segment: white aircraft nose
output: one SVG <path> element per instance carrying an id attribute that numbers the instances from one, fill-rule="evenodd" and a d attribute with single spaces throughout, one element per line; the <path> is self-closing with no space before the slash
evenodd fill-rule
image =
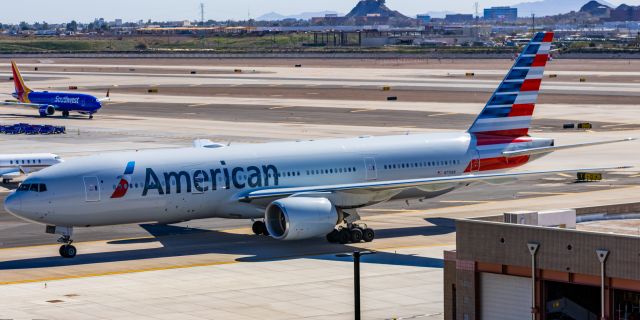
<path id="1" fill-rule="evenodd" d="M 8 196 L 5 200 L 4 206 L 6 211 L 10 213 L 15 215 L 19 215 L 21 210 L 21 200 L 19 196 L 15 193 L 13 193 Z"/>

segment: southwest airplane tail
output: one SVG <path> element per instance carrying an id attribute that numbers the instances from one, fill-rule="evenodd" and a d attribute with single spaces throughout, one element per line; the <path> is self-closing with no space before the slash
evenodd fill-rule
<path id="1" fill-rule="evenodd" d="M 109 100 L 109 92 L 107 92 L 107 97 L 100 99 L 91 95 L 74 93 L 54 92 L 42 91 L 40 92 L 34 91 L 27 87 L 15 61 L 11 61 L 11 65 L 14 82 L 15 90 L 12 96 L 16 98 L 19 102 L 0 102 L 0 105 L 7 105 L 29 107 L 38 109 L 40 116 L 44 117 L 53 115 L 57 112 L 61 112 L 63 117 L 69 117 L 70 112 L 75 112 L 89 115 L 90 120 L 102 106 L 102 102 Z"/>
<path id="2" fill-rule="evenodd" d="M 28 96 L 32 90 L 26 86 L 19 70 L 15 62 L 16 61 L 11 61 L 12 72 L 15 88 L 14 97 L 21 102 L 25 103 L 29 103 Z"/>
<path id="3" fill-rule="evenodd" d="M 558 169 L 511 173 L 507 169 L 523 165 L 538 157 L 560 150 L 629 140 L 591 142 L 556 147 L 553 139 L 529 137 L 531 120 L 553 36 L 552 32 L 542 32 L 535 35 L 468 131 L 441 133 L 239 145 L 217 144 L 207 140 L 195 140 L 193 148 L 120 152 L 73 159 L 38 172 L 28 177 L 18 190 L 6 198 L 5 207 L 7 211 L 25 220 L 47 225 L 47 232 L 61 235 L 60 255 L 67 258 L 75 256 L 77 251 L 72 244 L 73 228 L 151 222 L 170 223 L 209 218 L 253 219 L 253 232 L 280 240 L 297 240 L 326 236 L 328 241 L 342 243 L 372 241 L 376 235 L 373 230 L 360 223 L 359 209 L 392 200 L 433 198 L 475 182 L 502 183 L 525 177 L 582 171 L 618 169 L 622 167 Z"/>

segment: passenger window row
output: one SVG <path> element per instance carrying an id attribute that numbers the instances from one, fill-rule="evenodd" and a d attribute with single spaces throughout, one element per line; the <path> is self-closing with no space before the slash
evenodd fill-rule
<path id="1" fill-rule="evenodd" d="M 461 160 L 441 160 L 439 161 L 427 161 L 407 163 L 393 164 L 388 164 L 383 166 L 385 170 L 397 169 L 414 168 L 431 167 L 435 167 L 453 165 L 457 165 L 461 164 Z"/>
<path id="2" fill-rule="evenodd" d="M 20 192 L 32 191 L 33 192 L 46 192 L 47 190 L 47 188 L 45 184 L 22 184 L 18 187 L 17 191 Z"/>
<path id="3" fill-rule="evenodd" d="M 346 168 L 337 168 L 331 169 L 307 170 L 306 173 L 308 175 L 324 175 L 328 174 L 347 173 L 351 173 L 356 172 L 356 167 L 350 167 Z"/>
<path id="4" fill-rule="evenodd" d="M 42 162 L 42 160 L 40 159 L 36 160 L 10 160 L 10 164 L 37 164 L 35 163 L 41 164 Z"/>

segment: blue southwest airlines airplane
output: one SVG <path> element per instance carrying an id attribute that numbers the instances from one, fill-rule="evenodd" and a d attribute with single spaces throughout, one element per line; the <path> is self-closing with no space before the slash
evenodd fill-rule
<path id="1" fill-rule="evenodd" d="M 40 116 L 44 117 L 54 115 L 56 111 L 61 113 L 64 118 L 69 117 L 71 111 L 87 115 L 92 119 L 94 114 L 102 107 L 102 102 L 109 100 L 109 91 L 105 98 L 97 98 L 93 96 L 85 94 L 41 91 L 34 91 L 26 86 L 18 68 L 15 62 L 11 61 L 13 77 L 15 86 L 15 92 L 11 95 L 19 101 L 17 102 L 0 102 L 3 105 L 14 105 L 38 108 Z"/>
<path id="2" fill-rule="evenodd" d="M 326 236 L 330 242 L 348 243 L 373 240 L 376 233 L 365 225 L 356 223 L 360 219 L 358 209 L 391 200 L 432 198 L 475 182 L 507 182 L 525 176 L 544 175 L 585 170 L 606 170 L 615 168 L 589 168 L 520 172 L 507 171 L 558 150 L 631 140 L 601 141 L 555 147 L 554 139 L 530 137 L 529 130 L 545 66 L 548 60 L 553 33 L 543 32 L 534 36 L 478 117 L 466 132 L 458 132 L 239 145 L 230 146 L 197 140 L 193 148 L 120 152 L 72 159 L 32 174 L 5 201 L 6 210 L 16 216 L 29 221 L 46 225 L 46 232 L 61 235 L 59 253 L 64 257 L 74 257 L 77 251 L 71 243 L 74 228 L 150 222 L 171 223 L 207 218 L 254 219 L 253 230 L 256 234 L 268 235 L 278 240 L 295 240 Z"/>

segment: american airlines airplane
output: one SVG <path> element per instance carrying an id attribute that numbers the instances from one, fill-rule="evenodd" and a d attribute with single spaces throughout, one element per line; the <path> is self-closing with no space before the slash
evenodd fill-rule
<path id="1" fill-rule="evenodd" d="M 38 109 L 40 117 L 52 116 L 57 112 L 61 112 L 63 117 L 68 118 L 71 112 L 77 112 L 81 114 L 87 114 L 91 120 L 101 107 L 103 102 L 110 100 L 108 90 L 105 98 L 98 98 L 85 94 L 57 92 L 39 91 L 34 91 L 26 86 L 18 68 L 15 62 L 11 62 L 15 91 L 12 95 L 19 102 L 0 102 L 1 105 L 12 105 L 29 107 Z"/>
<path id="2" fill-rule="evenodd" d="M 0 174 L 3 183 L 7 183 L 17 177 L 23 174 L 27 174 L 41 170 L 45 168 L 62 162 L 63 161 L 58 155 L 47 153 L 40 153 L 38 154 L 8 154 L 0 155 Z"/>
<path id="3" fill-rule="evenodd" d="M 73 258 L 77 252 L 72 243 L 73 228 L 151 222 L 170 224 L 190 220 L 216 217 L 254 220 L 253 232 L 282 240 L 294 240 L 326 236 L 329 241 L 341 243 L 371 241 L 375 238 L 375 231 L 359 223 L 358 209 L 391 200 L 399 199 L 432 198 L 477 181 L 504 181 L 526 176 L 583 170 L 603 170 L 608 168 L 562 170 L 510 173 L 505 170 L 517 167 L 557 150 L 622 141 L 606 141 L 555 147 L 553 139 L 530 137 L 528 132 L 554 33 L 536 33 L 471 127 L 465 132 L 390 136 L 226 146 L 198 140 L 194 148 L 120 152 L 73 159 L 31 175 L 18 190 L 5 199 L 5 208 L 11 213 L 26 220 L 46 225 L 46 232 L 61 235 L 60 255 Z"/>

